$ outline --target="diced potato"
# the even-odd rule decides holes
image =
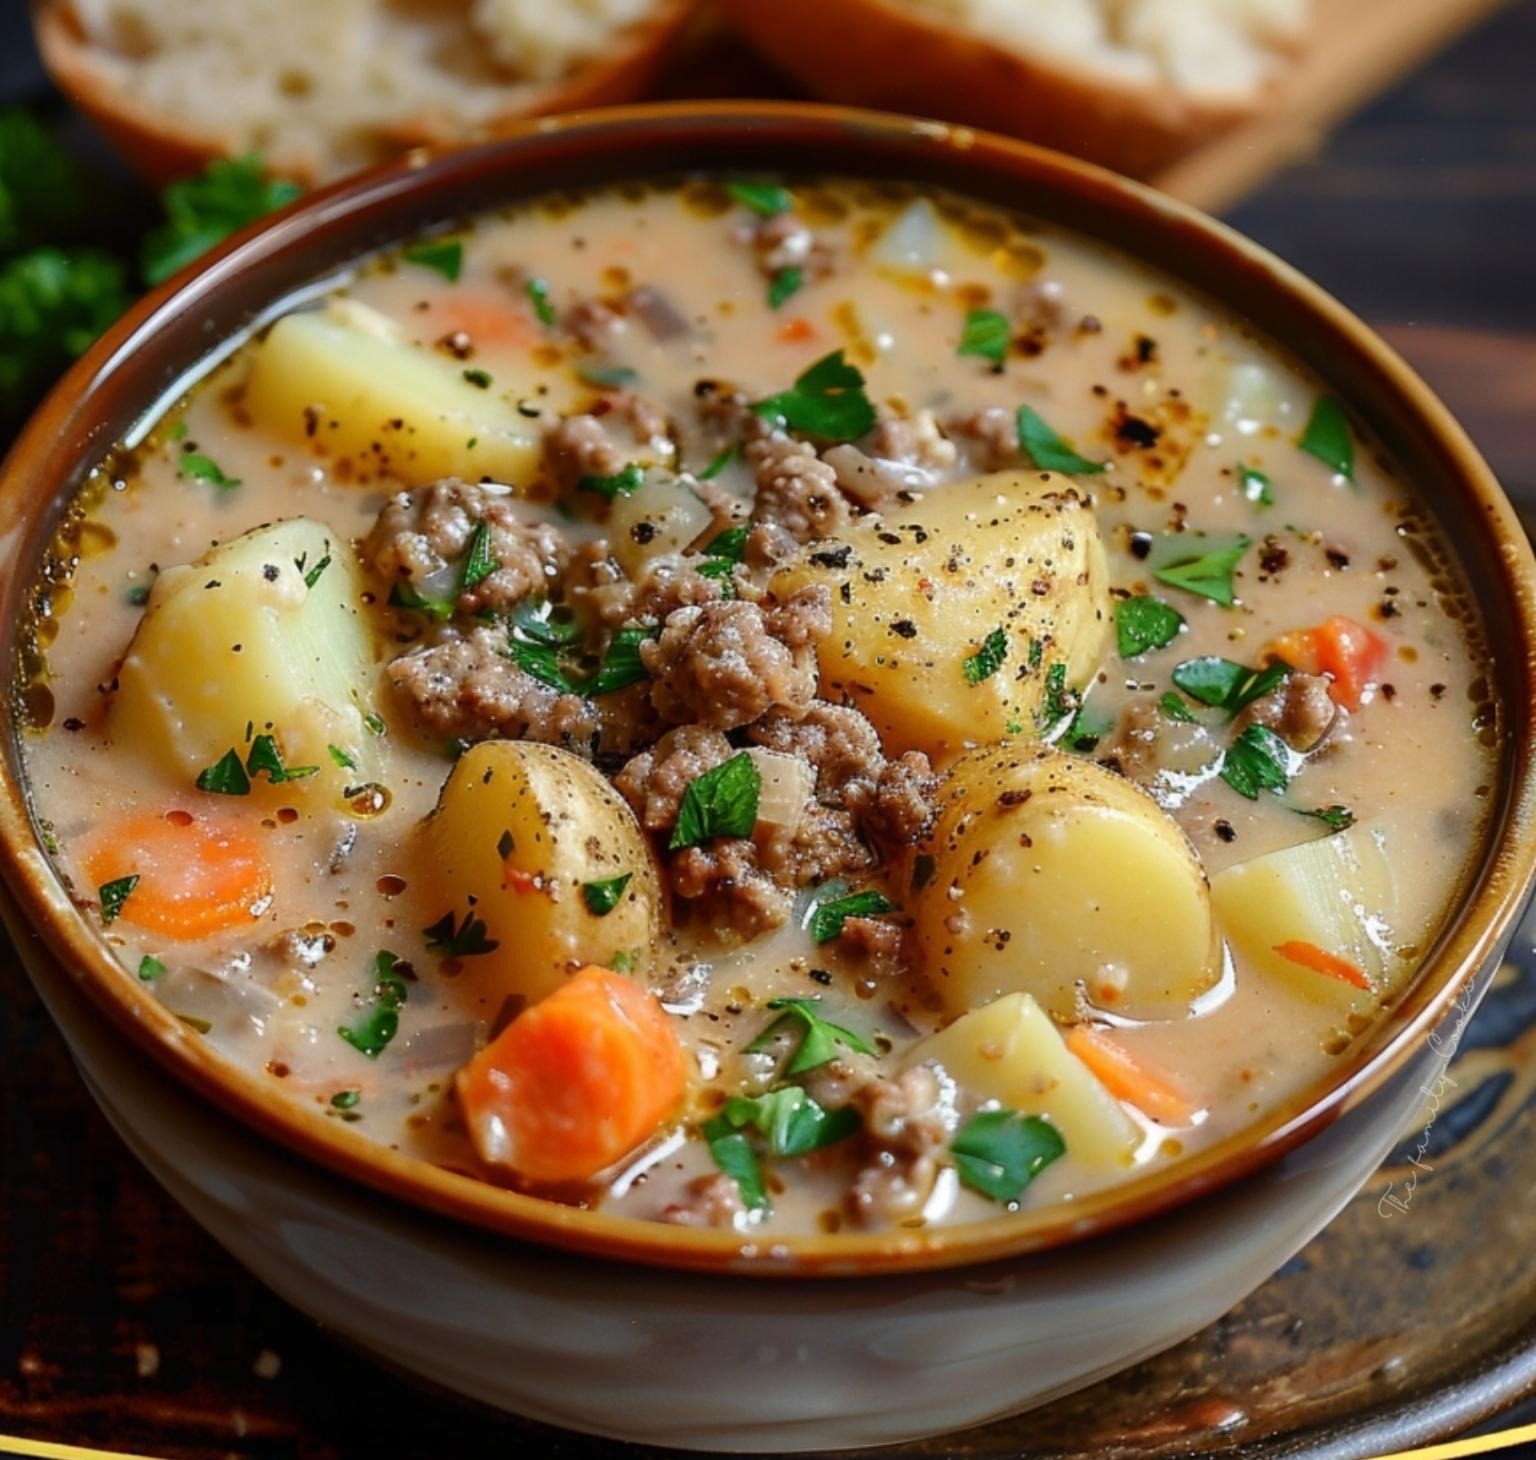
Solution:
[[[1222,931],[1246,962],[1311,999],[1344,1010],[1369,1011],[1375,999],[1394,993],[1416,966],[1432,927],[1434,907],[1399,896],[1394,868],[1399,858],[1413,859],[1413,828],[1401,820],[1361,823],[1344,832],[1315,839],[1229,867],[1212,880],[1212,898]],[[1294,943],[1307,944],[1353,965],[1372,983],[1370,992],[1279,954],[1278,947]]]
[[[1067,687],[1082,686],[1095,673],[1111,636],[1107,570],[1096,518],[1087,499],[1067,477],[1020,469],[946,487],[885,516],[860,519],[841,540],[817,542],[774,578],[771,589],[781,598],[808,582],[826,582],[832,589],[833,628],[818,647],[823,695],[846,698],[872,720],[892,754],[916,748],[940,755],[1037,728],[1053,666],[1064,663]],[[967,676],[966,661],[980,653],[995,630],[1005,636],[1005,655],[995,668],[980,662]]]
[[[669,471],[652,468],[646,472],[644,483],[633,493],[616,497],[611,507],[606,532],[615,558],[631,578],[641,578],[646,563],[654,557],[683,550],[709,528],[713,514],[688,484]]]
[[[425,827],[425,875],[443,907],[461,918],[471,907],[500,946],[492,953],[465,958],[457,983],[489,1018],[495,1016],[509,995],[536,1001],[562,984],[572,972],[588,964],[644,972],[657,945],[661,900],[659,882],[648,844],[630,808],[595,767],[562,749],[532,742],[491,741],[472,747],[456,764]],[[609,911],[594,910],[587,888],[627,875],[629,880]]]
[[[924,850],[935,863],[914,904],[915,932],[925,971],[951,1014],[961,1014],[1015,991],[1028,992],[1058,1018],[1077,1018],[1080,1000],[1137,1017],[1177,1017],[1221,976],[1220,952],[1203,868],[1179,826],[1133,783],[1091,762],[1049,749],[1004,743],[970,753],[952,768],[941,790],[941,813]]]
[[[448,357],[400,340],[382,327],[360,328],[355,309],[347,311],[304,311],[280,318],[255,348],[242,403],[253,419],[296,444],[336,461],[346,461],[355,480],[374,481],[383,476],[411,487],[446,475],[519,483],[534,472],[541,452],[540,435],[507,399],[503,382],[482,390],[465,378],[464,366]]]
[[[1141,1138],[1141,1131],[1117,1101],[1069,1049],[1049,1017],[1027,993],[1011,993],[960,1017],[946,1028],[912,1046],[902,1062],[905,1068],[927,1062],[937,1064],[964,1089],[979,1097],[1025,1113],[1048,1118],[1062,1134],[1069,1155],[1082,1162],[1102,1166],[1128,1166]]]
[[[350,546],[317,520],[297,518],[262,527],[220,545],[194,563],[167,568],[156,581],[121,669],[107,727],[114,743],[157,760],[186,786],[233,748],[246,757],[255,734],[272,734],[288,767],[318,766],[316,775],[282,783],[284,797],[339,793],[377,775],[375,740],[364,725],[377,679],[373,630],[365,618],[362,574]],[[264,778],[254,781],[258,793],[268,784]]]

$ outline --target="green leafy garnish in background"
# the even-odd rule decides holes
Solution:
[[[165,280],[234,232],[298,197],[302,190],[292,182],[267,177],[260,156],[251,153],[238,158],[213,160],[202,174],[170,184],[161,195],[168,221],[146,234],[141,249],[141,264],[146,281],[153,286]]]

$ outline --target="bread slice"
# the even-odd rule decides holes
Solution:
[[[156,183],[195,171],[215,156],[260,152],[272,171],[311,185],[370,164],[411,146],[493,136],[498,127],[532,115],[632,100],[649,86],[700,0],[35,0],[34,17],[40,51],[60,90],[98,123],[131,164]]]
[[[760,52],[821,98],[912,113],[1004,131],[1139,176],[1149,175],[1261,109],[1305,39],[1311,0],[721,0],[728,16]]]

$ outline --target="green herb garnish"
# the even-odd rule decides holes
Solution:
[[[627,872],[613,878],[582,883],[582,894],[586,907],[594,916],[603,917],[611,913],[620,901],[634,874]]]
[[[1074,452],[1056,432],[1030,406],[1020,406],[1017,412],[1017,430],[1020,445],[1036,466],[1042,470],[1077,475],[1102,473],[1105,469],[1105,463],[1091,461]]]
[[[1290,778],[1290,753],[1283,740],[1271,730],[1261,725],[1250,725],[1229,747],[1222,761],[1221,778],[1239,794],[1250,800],[1256,800],[1261,790],[1283,791]]]
[[[746,1133],[753,1130],[763,1137],[768,1155],[779,1158],[796,1158],[848,1138],[860,1127],[858,1114],[851,1106],[827,1111],[800,1086],[790,1086],[756,1097],[731,1097],[719,1113],[701,1128],[718,1167],[736,1181],[746,1207],[759,1210],[769,1205],[756,1153]]]
[[[213,794],[242,796],[250,794],[251,782],[238,751],[232,747],[217,762],[201,771],[196,778],[195,783],[197,789]]]
[[[138,976],[141,981],[151,982],[163,976],[166,971],[166,965],[153,955],[146,954],[141,959],[138,969]]]
[[[303,572],[304,581],[307,588],[312,590],[317,584],[323,574],[333,561],[331,555],[327,552],[307,571]]]
[[[1338,401],[1331,396],[1323,395],[1316,400],[1307,426],[1299,443],[1300,449],[1321,461],[1336,474],[1354,483],[1355,459],[1354,446],[1346,414]]]
[[[457,282],[461,274],[463,258],[463,245],[461,240],[454,239],[426,242],[406,248],[402,255],[407,261],[435,271],[449,282]]]
[[[741,181],[731,181],[725,185],[731,198],[763,217],[772,217],[793,210],[793,196],[782,185]]]
[[[567,647],[579,641],[582,633],[580,625],[572,618],[554,618],[555,609],[544,599],[528,598],[517,604],[510,615],[510,622],[517,631],[530,640],[554,647]]]
[[[588,475],[581,477],[577,490],[596,494],[611,502],[620,495],[627,496],[632,494],[645,484],[644,468],[635,463],[630,463],[619,472],[610,476]]]
[[[1130,659],[1166,646],[1176,638],[1185,621],[1175,609],[1161,600],[1147,596],[1137,596],[1118,602],[1116,609],[1117,648],[1121,659]]]
[[[118,878],[101,885],[98,889],[101,919],[104,926],[113,923],[119,915],[126,901],[140,880],[140,875],[135,873]]]
[[[553,327],[557,321],[557,313],[551,299],[548,284],[544,279],[536,277],[526,281],[524,291],[532,302],[540,323],[546,327]]]
[[[442,953],[444,957],[462,957],[489,954],[500,946],[500,942],[489,938],[487,926],[483,920],[476,916],[472,907],[458,924],[451,909],[439,920],[424,930],[428,948]]]
[[[357,764],[353,757],[340,747],[330,743],[327,748],[330,756],[334,764],[341,768],[348,769],[357,769]]]
[[[359,1103],[361,1097],[359,1089],[347,1089],[334,1093],[329,1102],[332,1107],[341,1110],[350,1110],[355,1108]]]
[[[453,616],[455,601],[425,596],[406,581],[397,581],[392,586],[388,600],[390,606],[423,613],[436,620],[445,621]]]
[[[459,589],[460,593],[472,590],[503,566],[493,547],[490,525],[482,520],[477,523],[471,536],[466,557],[461,570]]]
[[[770,308],[776,310],[803,287],[804,283],[803,269],[798,266],[790,265],[781,268],[774,274],[770,282],[767,297]]]
[[[769,1000],[767,1008],[780,1014],[746,1048],[747,1052],[759,1052],[769,1048],[778,1032],[785,1027],[799,1026],[802,1036],[784,1072],[788,1076],[795,1076],[819,1067],[837,1058],[839,1046],[872,1056],[875,1052],[861,1036],[846,1028],[821,1018],[818,1010],[819,998],[786,997]]]
[[[705,1123],[701,1130],[716,1166],[736,1183],[743,1205],[750,1210],[765,1210],[770,1206],[756,1152],[746,1134],[734,1128],[722,1114]]]
[[[634,383],[638,378],[638,372],[631,368],[622,366],[606,366],[587,363],[577,366],[577,373],[584,382],[600,388],[609,389],[619,388]]]
[[[964,1124],[952,1139],[951,1150],[961,1182],[996,1202],[1007,1204],[1017,1200],[1044,1168],[1066,1153],[1066,1143],[1057,1128],[1042,1118],[1008,1109],[980,1112]]]
[[[1313,809],[1297,807],[1290,808],[1295,814],[1321,822],[1333,833],[1344,831],[1355,824],[1356,818],[1352,810],[1342,805],[1337,804]]]
[[[145,236],[141,251],[141,262],[146,282],[157,285],[239,229],[300,196],[301,188],[289,181],[267,178],[259,155],[251,154],[239,158],[215,160],[199,175],[170,184],[160,195],[168,220]]]
[[[1241,491],[1246,500],[1257,506],[1264,507],[1273,505],[1274,499],[1270,478],[1263,472],[1243,464],[1239,464],[1238,471]]]
[[[1282,660],[1274,660],[1257,670],[1217,656],[1203,656],[1177,664],[1171,676],[1175,685],[1201,704],[1226,711],[1231,717],[1279,685],[1291,672],[1291,667]]]
[[[589,699],[615,692],[651,677],[640,656],[639,649],[644,642],[657,636],[658,629],[654,624],[621,628],[613,634],[597,670],[583,691]]]
[[[482,390],[490,388],[493,383],[493,378],[490,373],[482,368],[471,367],[462,370],[461,375],[466,382]],[[472,438],[467,444],[472,448],[475,442]]]
[[[711,480],[720,474],[739,453],[740,447],[734,443],[727,446],[717,454],[709,464],[698,474],[700,480]]]
[[[544,643],[531,643],[512,638],[509,642],[509,655],[526,674],[551,688],[565,694],[576,693],[576,688],[561,665],[556,648]]]
[[[958,356],[974,356],[984,358],[1001,367],[1005,360],[1011,339],[1011,328],[1007,317],[998,311],[987,309],[971,309],[967,315],[957,352]]]
[[[972,685],[978,685],[998,672],[1007,656],[1008,650],[1008,639],[1005,631],[1000,625],[988,633],[977,652],[967,657],[963,662],[962,668],[967,682]]]
[[[847,919],[873,917],[899,910],[881,891],[868,889],[838,897],[816,904],[809,923],[811,934],[817,945],[840,937]]]
[[[270,784],[276,785],[291,781],[304,779],[317,773],[319,767],[314,765],[294,767],[285,766],[275,738],[270,734],[256,735],[244,767],[253,781],[259,775],[266,774]]]
[[[695,778],[685,790],[668,848],[673,851],[693,846],[716,837],[748,837],[755,828],[761,787],[761,774],[753,757],[744,751]]]
[[[1159,706],[1163,714],[1171,720],[1183,723],[1198,723],[1197,718],[1180,696],[1172,690],[1164,693],[1159,702]]]
[[[1238,564],[1251,545],[1251,539],[1241,534],[1229,539],[1213,539],[1199,533],[1165,535],[1154,549],[1154,577],[1164,583],[1230,607],[1235,597],[1234,576]]]
[[[368,1058],[376,1060],[398,1033],[399,1009],[408,999],[408,988],[405,978],[398,970],[398,958],[391,952],[382,949],[374,959],[372,984],[369,995],[369,1006],[355,1024],[338,1026],[337,1032],[343,1039]]]
[[[229,478],[211,458],[202,453],[184,453],[177,462],[179,475],[205,481],[219,490],[229,490],[243,485],[241,479]]]
[[[1081,704],[1081,699],[1076,693],[1068,689],[1066,683],[1067,667],[1065,661],[1059,660],[1051,665],[1046,673],[1045,692],[1040,708],[1036,716],[1036,729],[1043,734],[1048,733],[1070,716],[1075,716]]]
[[[753,410],[766,421],[813,436],[836,442],[851,441],[873,429],[877,419],[875,409],[865,393],[863,374],[845,359],[841,348],[814,363],[797,378],[792,388],[754,405]]]

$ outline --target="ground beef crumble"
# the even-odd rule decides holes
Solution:
[[[753,514],[755,521],[773,523],[800,544],[839,533],[850,521],[849,506],[839,490],[836,471],[819,458],[813,447],[777,431],[771,436],[749,443],[744,449],[746,458],[753,469],[756,486]]]

